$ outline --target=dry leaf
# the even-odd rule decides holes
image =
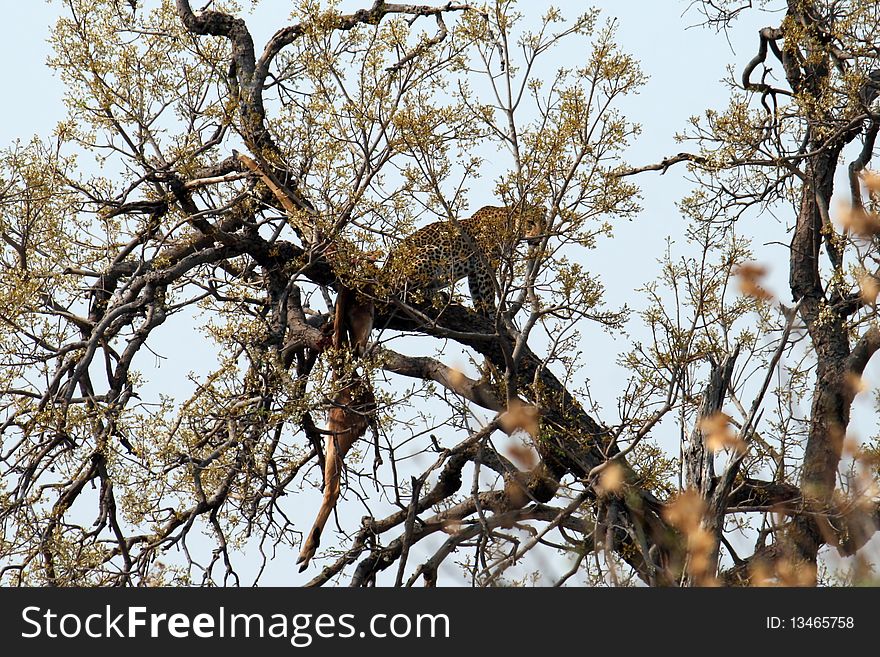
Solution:
[[[683,533],[687,540],[687,570],[700,586],[713,586],[718,585],[714,573],[710,572],[711,556],[716,547],[716,540],[712,533],[701,526],[702,521],[707,509],[706,503],[700,495],[693,489],[688,489],[677,496],[664,510],[662,515],[668,523]]]
[[[845,384],[854,396],[867,391],[870,387],[863,377],[853,372],[847,372],[845,375]]]
[[[876,214],[870,213],[861,208],[857,208],[846,206],[841,206],[838,211],[838,219],[842,227],[850,232],[863,237],[869,237],[875,235],[880,234],[880,219]]]
[[[739,280],[739,284],[740,292],[748,296],[759,299],[768,300],[774,297],[758,283],[767,273],[767,268],[753,263],[746,263],[739,266],[735,273]]]
[[[768,587],[775,586],[773,575],[767,563],[762,560],[757,560],[750,564],[749,569],[749,587]]]
[[[722,412],[717,412],[700,421],[700,428],[705,438],[706,447],[714,452],[721,451],[727,449],[732,449],[739,453],[745,452],[746,447],[745,442],[732,432],[730,425],[730,417]]]
[[[862,181],[869,192],[873,194],[880,193],[880,174],[872,171],[862,171],[860,175]]]
[[[865,449],[861,449],[855,457],[864,467],[880,471],[880,452],[875,449],[867,448]]]
[[[450,384],[454,389],[459,387],[465,382],[466,378],[462,371],[456,368],[450,367],[448,373],[448,379]]]
[[[535,450],[530,446],[521,442],[507,447],[507,456],[522,469],[531,470],[538,462],[538,456]]]
[[[539,433],[539,424],[540,416],[538,410],[535,406],[524,403],[519,400],[515,400],[508,406],[508,411],[503,414],[500,419],[500,426],[509,435],[520,429],[524,430],[533,437],[537,437]]]
[[[607,494],[612,494],[618,492],[622,487],[625,482],[625,470],[619,463],[611,462],[600,472],[599,477],[598,486],[601,492]]]
[[[509,476],[505,477],[505,482],[504,491],[512,508],[520,508],[524,506],[529,502],[531,498],[529,493],[527,480],[523,473],[513,473]]]
[[[687,550],[689,555],[688,568],[690,574],[698,578],[702,578],[708,574],[710,563],[710,556],[715,547],[716,542],[712,534],[702,527],[698,527],[688,534]],[[699,584],[704,584],[701,580]]]
[[[880,280],[873,276],[869,275],[865,275],[859,279],[859,282],[861,297],[864,302],[868,304],[873,304],[875,303],[880,292]]]
[[[816,569],[815,565],[807,563],[795,563],[786,559],[780,559],[776,565],[776,572],[779,579],[784,586],[800,587],[814,585],[816,577]]]
[[[844,455],[855,457],[861,449],[860,441],[855,438],[851,436],[847,436],[843,443],[842,451]]]
[[[664,508],[662,515],[667,522],[684,533],[689,535],[698,529],[707,506],[699,493],[692,489],[688,489],[679,494]]]

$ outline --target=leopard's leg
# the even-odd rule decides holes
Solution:
[[[479,313],[491,316],[495,314],[495,288],[491,272],[484,258],[474,257],[470,264],[468,275],[468,284],[474,309]]]

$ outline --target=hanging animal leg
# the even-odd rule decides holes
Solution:
[[[374,318],[374,304],[370,299],[348,288],[341,287],[337,296],[334,323],[333,345],[337,350],[346,344],[351,346],[353,354],[358,358],[365,353],[372,329]]]
[[[375,413],[375,400],[366,375],[361,377],[353,373],[344,378],[346,382],[333,398],[333,406],[328,415],[328,434],[325,444],[324,483],[323,498],[311,531],[303,543],[297,562],[301,573],[306,568],[320,544],[321,534],[338,500],[345,456],[355,441],[365,434]],[[373,325],[374,305],[368,297],[341,284],[336,301],[332,346],[338,350],[348,346],[354,358],[362,357],[366,351]],[[334,380],[341,378],[334,367]]]
[[[312,529],[303,544],[297,562],[300,566],[299,571],[305,570],[320,544],[320,537],[330,515],[334,509],[340,493],[341,477],[345,456],[355,441],[365,433],[375,412],[375,399],[372,392],[360,381],[354,381],[338,392],[328,418],[328,434],[325,444],[324,492],[322,502]],[[352,390],[355,387],[359,388],[357,396],[353,397]]]

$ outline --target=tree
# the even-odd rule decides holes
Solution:
[[[860,376],[878,346],[875,198],[863,199],[878,123],[873,107],[873,4],[789,0],[781,25],[761,31],[759,55],[745,65],[728,109],[692,122],[694,150],[634,169],[622,154],[640,129],[619,112],[621,98],[637,92],[645,77],[595,10],[573,18],[551,8],[539,19],[509,0],[480,5],[375,3],[351,13],[311,0],[297,1],[289,20],[259,47],[239,6],[219,1],[198,12],[185,0],[120,11],[117,2],[68,0],[53,35],[54,65],[67,86],[68,117],[51,137],[6,150],[0,175],[2,232],[0,490],[2,582],[58,585],[239,584],[248,558],[258,582],[264,570],[290,567],[318,506],[306,489],[320,489],[327,425],[361,414],[359,453],[348,457],[336,533],[329,521],[308,584],[432,585],[460,576],[477,587],[521,583],[535,574],[534,557],[568,559],[558,582],[665,585],[816,583],[823,544],[859,558],[854,577],[863,578],[870,564],[863,547],[878,528],[876,448],[844,439]],[[506,246],[495,274],[496,309],[474,308],[466,295],[402,296],[386,285],[386,254],[418,225],[439,220],[454,228],[480,205],[542,207],[541,234]],[[685,163],[697,184],[681,206],[690,221],[688,254],[667,251],[658,280],[645,286],[640,301],[608,304],[600,276],[585,267],[586,253],[607,246],[613,218],[634,218],[640,210],[633,175]],[[755,208],[781,213],[794,206],[790,269],[793,306],[777,303],[765,292],[749,241],[737,230]],[[584,342],[596,329],[617,332],[635,323],[647,335],[618,360],[632,374],[613,423],[595,402],[581,372]],[[172,328],[179,343],[199,339],[214,348],[216,363],[194,363],[189,398],[150,393],[157,344]],[[846,146],[858,144],[861,152],[850,166],[851,204],[843,230],[830,218],[833,177]],[[374,327],[364,350],[339,340],[341,298],[360,299]],[[727,27],[747,8],[726,1],[701,4],[708,24]],[[567,41],[578,41],[584,59],[555,69],[553,57]],[[351,380],[370,389],[369,412],[354,406]],[[662,447],[662,433],[682,435],[679,456]],[[786,80],[769,83],[775,57]],[[807,398],[813,408],[801,418],[796,401]],[[358,526],[351,508],[368,510]]]

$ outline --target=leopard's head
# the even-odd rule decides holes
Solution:
[[[540,205],[530,204],[523,201],[507,206],[506,210],[508,217],[508,226],[512,227],[511,233],[515,242],[523,241],[532,244],[540,240],[545,234],[547,225],[545,208]]]
[[[546,231],[547,221],[545,207],[537,205],[523,205],[520,214],[519,228],[524,240],[530,244],[539,241]]]

